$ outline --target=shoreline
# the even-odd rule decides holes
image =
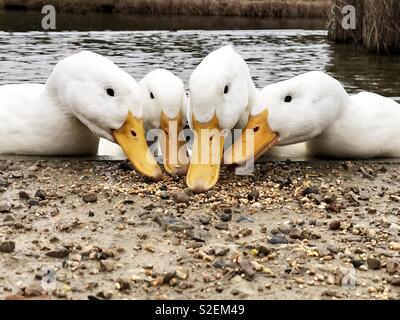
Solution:
[[[225,16],[246,17],[269,18],[304,18],[308,19],[313,18],[328,18],[329,13],[332,6],[332,1],[316,0],[301,0],[297,1],[281,0],[260,0],[256,1],[246,0],[239,1],[217,0],[169,0],[165,1],[157,0],[127,0],[123,1],[109,0],[97,0],[88,2],[84,2],[76,0],[54,0],[52,4],[56,7],[57,11],[79,13],[91,12],[118,13],[152,15],[189,15],[209,17],[210,16]],[[40,10],[43,6],[43,1],[39,0],[0,0],[0,9],[13,11]]]
[[[165,176],[162,182],[153,183],[138,175],[126,162],[50,161],[3,161],[0,165],[0,271],[0,299],[27,299],[38,298],[46,300],[71,299],[225,299],[317,299],[398,300],[400,243],[398,184],[400,180],[399,164],[352,162],[268,163],[258,165],[253,176],[238,178],[224,168],[219,184],[206,194],[196,195],[187,190],[183,180]],[[44,283],[49,269],[54,275],[54,282]]]

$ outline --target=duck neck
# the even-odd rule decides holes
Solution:
[[[248,87],[249,93],[249,97],[247,110],[250,115],[251,110],[255,107],[257,101],[260,93],[258,89],[256,87],[252,79],[249,79],[249,83]]]

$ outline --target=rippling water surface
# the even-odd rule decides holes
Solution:
[[[154,68],[162,67],[170,70],[187,82],[192,71],[209,52],[227,44],[234,45],[247,61],[257,86],[261,87],[270,83],[286,79],[307,71],[318,70],[326,71],[343,82],[349,92],[357,92],[363,90],[373,91],[391,97],[400,97],[400,57],[395,57],[368,55],[356,49],[331,44],[326,41],[326,30],[278,29],[276,30],[170,31],[122,31],[80,32],[0,32],[0,84],[27,82],[44,82],[57,62],[66,56],[82,50],[91,50],[109,57],[138,80]]]

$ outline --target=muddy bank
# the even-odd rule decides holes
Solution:
[[[127,0],[123,1],[115,0],[99,0],[91,1],[69,0],[55,0],[51,3],[60,11],[65,11],[78,13],[82,13],[92,11],[114,13],[124,13],[154,15],[189,15],[212,16],[243,16],[277,18],[327,18],[333,2],[329,0],[302,0],[293,2],[288,0],[261,0],[257,1],[247,0],[238,1],[224,0],[138,0]],[[40,10],[46,3],[41,0],[29,0],[25,1],[17,0],[0,0],[0,7],[9,10]]]
[[[53,161],[4,161],[0,162],[0,298],[85,299],[348,299],[400,299],[400,271],[400,168],[398,164],[366,162],[282,162],[259,164],[253,176],[237,177],[225,169],[217,189],[202,195],[194,195],[186,189],[183,180],[165,177],[164,181],[154,184],[139,176],[125,162]]]

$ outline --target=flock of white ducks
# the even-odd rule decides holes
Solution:
[[[162,154],[164,168],[167,173],[182,176],[186,174],[187,185],[195,192],[204,192],[212,188],[218,181],[221,161],[227,164],[242,164],[263,154],[274,146],[292,146],[306,155],[350,159],[364,159],[400,156],[400,105],[392,100],[372,93],[362,93],[350,96],[337,80],[321,72],[310,72],[282,82],[270,85],[261,90],[256,89],[245,61],[232,47],[226,46],[209,54],[194,71],[190,79],[188,98],[182,81],[170,72],[162,69],[152,71],[138,83],[130,76],[105,57],[89,52],[82,52],[71,56],[59,62],[45,85],[34,84],[0,85],[0,154],[48,156],[73,156],[94,155],[98,152],[100,138],[110,141],[109,147],[117,143],[139,172],[156,180],[162,179],[162,171],[148,145],[149,141],[156,141]],[[183,129],[187,121],[194,132],[193,150],[189,161]],[[235,128],[245,129],[241,137],[224,153],[225,137]]]

